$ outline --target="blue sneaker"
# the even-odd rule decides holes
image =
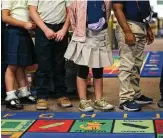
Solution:
[[[132,101],[130,100],[126,101],[124,103],[120,104],[119,108],[125,111],[133,112],[136,111],[140,111],[141,109],[140,105],[138,104],[133,100]]]
[[[135,99],[135,102],[138,104],[149,104],[153,102],[153,99],[151,98],[149,98],[143,95],[142,94],[139,98]]]

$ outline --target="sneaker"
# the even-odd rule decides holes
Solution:
[[[62,97],[58,99],[57,100],[57,104],[62,107],[67,108],[68,107],[72,107],[72,103],[70,101],[67,97]]]
[[[107,102],[105,99],[106,98],[102,98],[100,99],[95,101],[94,106],[94,108],[102,110],[111,110],[115,107],[114,106],[108,103]]]
[[[159,108],[163,108],[163,98],[161,98],[157,104]]]
[[[39,99],[37,100],[36,109],[39,110],[44,110],[48,109],[48,104],[47,100],[43,99]]]
[[[123,102],[125,103],[120,104],[119,108],[125,111],[130,111],[128,112],[136,111],[140,111],[141,109],[140,105],[135,102],[134,100],[130,101],[129,100],[127,101]]]
[[[23,109],[23,105],[19,103],[21,102],[17,99],[11,99],[13,100],[5,101],[6,105],[6,109],[7,108],[14,110],[19,110]]]
[[[135,99],[135,102],[138,104],[149,104],[153,102],[153,99],[151,98],[149,98],[143,95],[142,94],[139,98]]]
[[[83,112],[90,112],[94,110],[94,109],[91,104],[91,100],[81,100],[79,104],[79,110]]]

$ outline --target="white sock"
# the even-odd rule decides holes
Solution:
[[[18,91],[19,91],[18,96],[20,98],[26,97],[30,95],[31,95],[31,94],[28,89],[26,85],[25,87],[19,88]]]
[[[8,101],[14,99],[18,99],[18,98],[15,93],[16,93],[16,90],[12,90],[14,91],[10,91],[6,92],[7,98],[6,96],[5,101]]]
[[[86,102],[88,100],[86,99],[80,99],[80,102]]]

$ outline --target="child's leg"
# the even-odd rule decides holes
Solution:
[[[95,94],[96,100],[98,100],[103,97],[103,68],[93,68],[92,70],[94,78],[94,84]]]
[[[94,106],[96,109],[100,109],[105,110],[113,109],[113,106],[107,103],[105,99],[104,97],[103,99],[103,78],[102,80],[103,74],[103,68],[93,68],[92,70],[94,78],[94,84],[95,94],[96,100]]]
[[[26,87],[27,85],[27,79],[25,75],[25,69],[23,68],[18,68],[17,72],[16,73],[16,78],[18,85],[19,88]]]
[[[87,77],[89,72],[89,68],[85,66],[78,65],[77,70],[77,87],[80,100],[81,99],[87,99],[86,95],[87,83]]]
[[[8,65],[5,75],[6,91],[7,96],[5,100],[6,102],[6,107],[12,109],[22,109],[23,107],[20,103],[18,99],[18,98],[15,93],[16,93],[15,84],[15,80],[16,72],[18,68],[17,66],[12,65]]]
[[[79,109],[80,111],[87,112],[92,111],[94,110],[90,103],[91,102],[87,100],[86,92],[87,86],[87,79],[89,71],[89,68],[87,66],[83,66],[79,65],[77,67],[77,87],[80,100]]]
[[[17,66],[12,65],[8,65],[5,75],[5,79],[6,91],[8,93],[11,91],[16,91],[15,86],[15,75],[18,68]]]
[[[25,72],[25,69],[23,68],[19,68],[16,73],[16,79],[19,87],[18,91],[19,91],[18,97],[21,98],[25,98],[30,101],[33,102],[35,102],[36,101],[35,97],[31,96],[31,94],[29,90],[28,91],[27,80]]]

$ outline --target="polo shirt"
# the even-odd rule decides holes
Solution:
[[[70,4],[70,0],[29,0],[28,3],[29,7],[30,5],[32,6],[36,6],[37,8],[37,12],[38,10],[39,15],[44,22],[47,23],[52,24],[56,24],[63,23],[65,21],[66,17],[66,6],[67,8]]]
[[[2,0],[2,10],[7,9],[5,10],[10,10],[10,16],[15,19],[26,22],[30,21],[29,20],[29,14],[27,2],[29,1],[25,0]]]
[[[94,1],[90,0],[88,0],[87,3],[87,14],[88,24],[95,23],[99,22],[99,19],[103,17],[106,19],[106,15],[105,4],[103,0]]]
[[[144,19],[150,15],[151,8],[150,5],[149,1],[145,1],[139,0],[138,2],[138,6],[136,0],[135,1],[133,0],[131,1],[113,1],[113,4],[118,3],[124,4],[123,5],[123,11],[127,20],[130,20],[139,22],[143,22],[143,18]],[[139,4],[139,9],[138,7]]]

